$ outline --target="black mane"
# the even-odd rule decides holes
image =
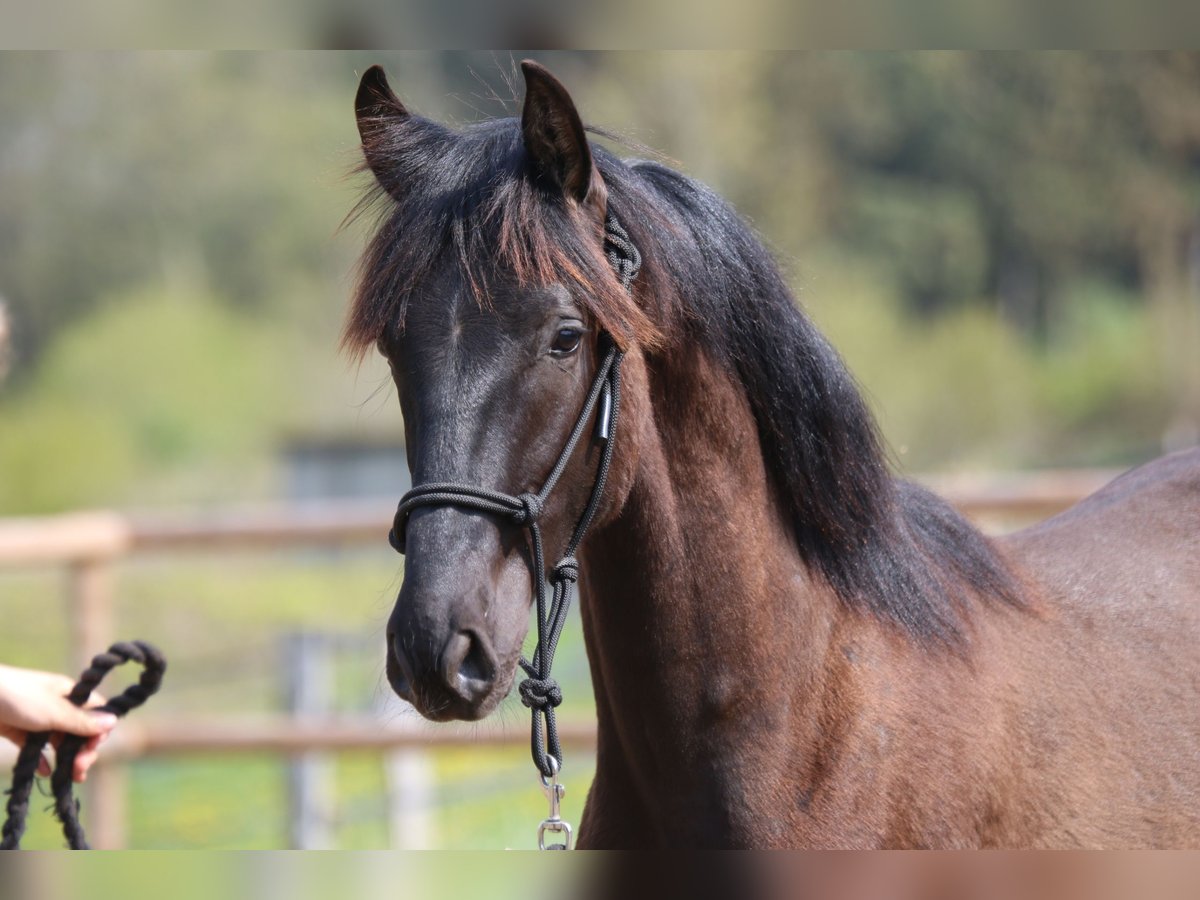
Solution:
[[[610,206],[635,235],[650,268],[658,270],[672,286],[670,294],[677,308],[655,310],[651,317],[680,316],[689,333],[737,375],[753,408],[767,465],[790,511],[800,551],[807,564],[824,576],[846,603],[893,621],[915,635],[953,641],[962,637],[972,592],[1000,602],[1022,605],[1011,575],[986,538],[936,495],[891,475],[876,425],[850,373],[834,350],[797,305],[769,251],[727,203],[708,188],[659,163],[639,162],[627,166],[606,154],[596,154],[610,192]],[[672,228],[642,227],[645,203],[653,206],[652,222],[670,221]]]
[[[897,624],[915,636],[954,643],[964,638],[974,593],[999,603],[1022,604],[1013,579],[987,539],[935,495],[891,476],[873,418],[839,356],[798,307],[764,244],[725,202],[706,187],[657,162],[623,162],[597,146],[592,151],[608,190],[608,203],[640,249],[644,260],[633,308],[600,255],[598,233],[540,187],[525,163],[517,120],[493,121],[460,133],[415,117],[387,138],[398,168],[411,172],[400,202],[388,200],[382,225],[364,257],[359,290],[347,324],[345,343],[360,353],[402,317],[409,292],[438,255],[453,252],[485,303],[488,278],[500,265],[530,280],[553,279],[580,286],[579,298],[622,343],[639,343],[647,353],[671,353],[665,334],[700,342],[741,384],[754,412],[767,466],[791,516],[800,555],[850,605]]]

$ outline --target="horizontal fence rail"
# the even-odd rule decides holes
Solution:
[[[450,724],[434,726],[424,722],[408,727],[381,724],[375,721],[343,717],[324,719],[300,720],[284,716],[246,716],[242,717],[200,717],[184,719],[160,718],[143,723],[125,722],[104,749],[111,762],[150,756],[158,757],[210,753],[261,753],[296,754],[317,751],[428,749],[433,748],[460,749],[527,746],[531,737],[527,726],[465,729]],[[590,750],[596,746],[595,723],[559,722],[559,737],[565,747]]]
[[[331,501],[283,505],[268,505],[186,513],[124,514],[109,512],[86,512],[47,517],[0,519],[0,566],[76,563],[117,558],[133,554],[217,550],[255,550],[350,543],[382,542],[394,516],[395,505],[356,501]],[[1000,475],[937,475],[918,478],[971,518],[1010,518],[1027,522],[1058,513],[1098,489],[1118,474],[1116,470],[1066,470],[1062,471]]]
[[[374,543],[384,547],[395,506],[376,502],[334,501],[172,513],[130,514],[102,511],[33,518],[0,519],[0,567],[60,567],[69,571],[67,606],[72,659],[78,671],[86,667],[91,655],[111,643],[115,634],[113,606],[115,565],[124,559],[151,554],[253,552]],[[414,716],[410,722],[385,724],[368,717],[238,717],[172,719],[153,716],[121,725],[89,780],[89,833],[96,847],[121,847],[124,842],[124,763],[144,757],[221,753],[271,753],[293,758],[320,752],[371,750],[386,753],[452,747],[504,747],[528,744],[528,730],[511,726],[464,728],[428,725]],[[998,475],[942,475],[917,478],[973,519],[990,528],[1027,524],[1061,512],[1104,485],[1118,473],[1111,470],[1072,470]],[[592,749],[596,740],[594,723],[568,723],[559,726],[564,744]]]

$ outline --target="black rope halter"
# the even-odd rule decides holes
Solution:
[[[554,657],[579,574],[579,565],[574,555],[595,517],[604,489],[612,458],[620,405],[620,368],[624,354],[606,332],[600,338],[607,347],[582,410],[561,453],[540,491],[515,496],[469,485],[433,482],[417,486],[402,496],[388,540],[394,549],[403,554],[406,523],[412,510],[420,506],[448,505],[494,514],[530,531],[537,618],[537,644],[532,660],[519,659],[527,677],[517,686],[523,704],[532,710],[531,746],[534,763],[545,779],[555,776],[563,761],[554,710],[563,702],[561,688],[550,675]],[[548,498],[563,473],[598,405],[594,436],[605,446],[588,502],[575,527],[566,548],[547,579],[541,530],[538,522]],[[626,290],[631,290],[641,264],[640,254],[614,215],[606,215],[604,253]],[[547,598],[547,581],[552,587],[552,596]]]

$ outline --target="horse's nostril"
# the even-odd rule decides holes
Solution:
[[[493,679],[494,675],[489,659],[480,640],[471,634],[470,648],[459,668],[460,674],[467,678],[484,682],[489,682]]]
[[[485,696],[490,689],[495,675],[495,669],[485,643],[478,635],[470,631],[460,631],[451,638],[446,647],[443,672],[447,685],[455,692],[470,702],[474,702]]]

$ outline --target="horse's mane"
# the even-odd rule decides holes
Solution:
[[[891,476],[874,421],[842,360],[796,304],[768,250],[729,205],[708,188],[657,162],[623,162],[597,146],[593,153],[607,187],[609,208],[627,229],[645,259],[632,303],[601,256],[598,228],[529,177],[517,120],[492,121],[457,132],[415,117],[386,139],[398,170],[420,173],[406,179],[401,202],[385,201],[380,228],[364,255],[359,286],[347,323],[344,344],[360,354],[403,318],[408,296],[445,253],[453,252],[484,304],[490,272],[507,271],[530,283],[557,281],[578,287],[573,293],[622,344],[638,343],[646,352],[669,354],[679,340],[697,341],[739,381],[753,410],[768,468],[791,519],[800,554],[808,566],[826,580],[846,604],[897,624],[915,636],[956,643],[965,636],[973,595],[1015,605],[1022,603],[1012,577],[988,540],[935,495]],[[384,198],[377,188],[359,208]]]

